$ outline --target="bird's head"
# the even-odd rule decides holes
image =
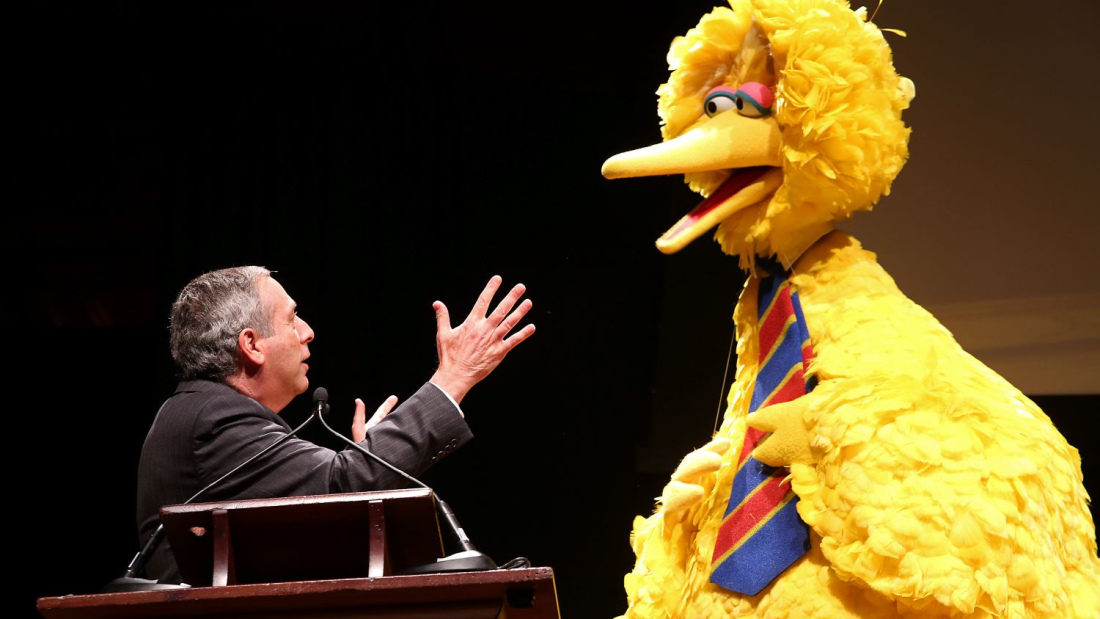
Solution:
[[[668,56],[670,79],[658,89],[663,142],[613,156],[602,165],[605,178],[619,178],[683,173],[690,188],[706,199],[661,236],[656,245],[663,253],[674,253],[717,225],[716,239],[726,253],[739,256],[742,269],[752,269],[756,257],[775,257],[788,267],[809,244],[856,211],[869,209],[888,189],[906,160],[909,131],[900,118],[915,93],[912,82],[895,73],[889,48],[880,29],[868,20],[864,9],[853,10],[842,0],[730,0],[730,8],[718,7],[685,35],[673,40]]]

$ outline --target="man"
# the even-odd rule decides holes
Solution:
[[[197,277],[182,290],[172,308],[170,326],[171,353],[182,378],[174,394],[162,405],[145,440],[138,469],[137,517],[141,544],[158,528],[160,506],[183,503],[252,456],[291,432],[291,427],[277,414],[309,385],[307,360],[314,331],[296,312],[296,303],[264,267],[249,266],[218,270]],[[351,437],[359,444],[410,475],[416,475],[472,438],[459,404],[469,390],[495,369],[508,352],[535,332],[533,324],[511,333],[533,304],[528,299],[516,306],[526,287],[517,284],[490,314],[488,308],[502,280],[494,275],[462,324],[452,329],[447,307],[435,301],[439,365],[431,379],[395,411],[396,397],[390,396],[367,422],[364,403],[356,398]],[[231,500],[377,490],[403,486],[405,479],[352,448],[337,452],[294,437],[212,486],[198,501]],[[150,558],[144,575],[166,583],[180,583],[180,574],[166,542]]]

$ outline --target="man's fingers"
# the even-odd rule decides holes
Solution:
[[[451,325],[448,311],[445,305],[440,301],[433,302],[433,309],[435,310],[437,322],[437,330],[441,333],[445,333],[451,330]]]
[[[502,281],[501,276],[494,275],[489,281],[471,310],[470,316],[478,319],[485,318],[490,303]]]
[[[355,400],[355,408],[353,416],[353,424],[360,424],[364,423],[365,419],[365,404],[361,399],[357,398]]]
[[[489,318],[492,324],[499,324],[512,309],[516,303],[526,290],[526,287],[522,284],[516,284],[508,294],[500,303]]]
[[[519,322],[529,311],[534,304],[530,299],[526,299],[521,303],[519,307],[500,324],[497,329],[497,334],[500,338],[504,338]]]
[[[535,331],[535,327],[533,324],[529,324],[519,331],[503,341],[503,351],[505,354],[532,335]]]
[[[352,440],[357,443],[362,441],[366,436],[365,413],[365,405],[361,399],[355,398],[355,408],[352,423]]]
[[[398,400],[397,396],[391,395],[376,410],[369,421],[366,422],[366,429],[369,429],[376,425],[386,417],[395,406]]]
[[[398,399],[396,395],[390,395],[379,407],[376,411],[375,415],[381,414],[383,417],[391,412],[398,402]]]

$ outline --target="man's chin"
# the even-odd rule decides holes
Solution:
[[[308,377],[302,376],[299,380],[295,381],[296,386],[295,393],[295,397],[304,393],[309,389],[310,383]]]

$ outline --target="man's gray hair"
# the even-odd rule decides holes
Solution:
[[[244,266],[218,270],[201,275],[190,282],[182,289],[172,307],[170,322],[171,353],[182,380],[204,379],[221,382],[239,370],[238,337],[243,328],[254,328],[263,338],[273,334],[273,313],[260,298],[259,281],[272,273],[268,269],[257,266]]]

